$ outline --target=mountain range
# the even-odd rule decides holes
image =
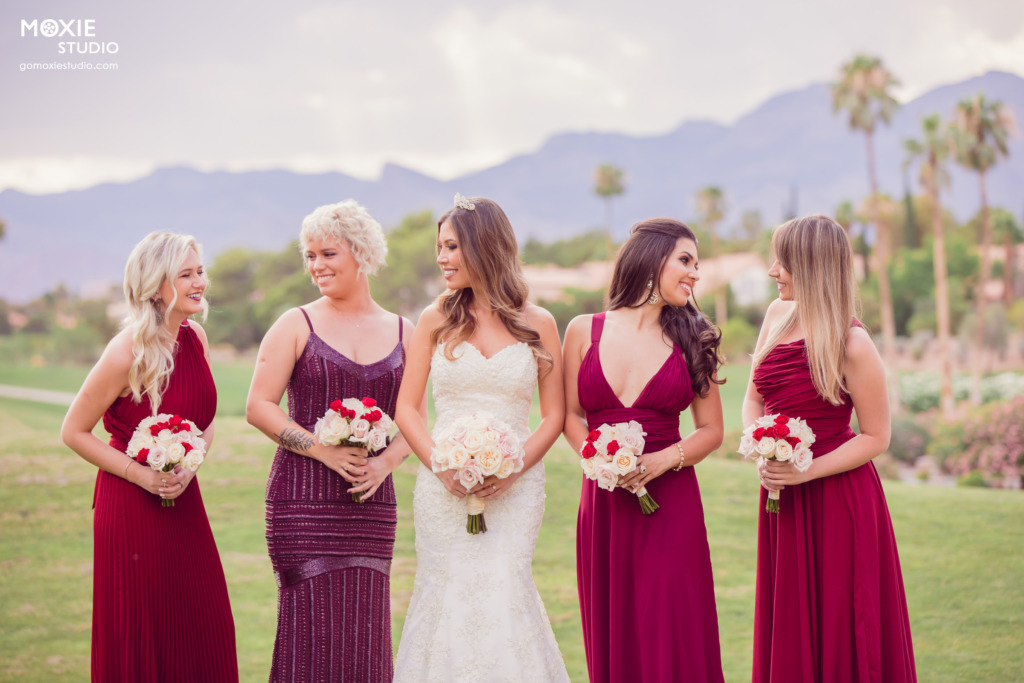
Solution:
[[[859,204],[868,193],[864,135],[850,130],[843,115],[833,115],[828,84],[818,84],[775,96],[729,126],[707,121],[688,121],[663,135],[641,136],[593,132],[556,134],[535,152],[517,156],[495,166],[444,181],[393,164],[386,165],[377,180],[356,179],[341,173],[304,174],[283,170],[239,172],[204,172],[185,167],[162,168],[134,182],[103,184],[81,190],[35,196],[10,189],[0,193],[0,216],[8,225],[0,246],[0,298],[22,303],[62,283],[76,291],[91,281],[118,282],[131,247],[152,229],[193,233],[205,247],[207,264],[225,248],[280,249],[297,236],[302,218],[318,205],[356,197],[387,229],[408,213],[430,208],[436,215],[449,207],[454,193],[492,197],[506,210],[521,240],[533,236],[547,241],[604,225],[604,205],[594,193],[593,172],[598,165],[609,162],[625,170],[626,192],[613,201],[615,238],[624,238],[631,223],[658,214],[688,220],[696,217],[695,193],[702,187],[715,184],[724,190],[729,210],[723,229],[737,223],[743,211],[757,209],[767,224],[776,224],[792,206],[797,213],[831,213],[843,199]],[[981,76],[933,89],[902,105],[890,123],[877,129],[875,145],[880,190],[894,196],[920,191],[914,169],[904,169],[903,139],[920,136],[921,117],[937,112],[948,118],[959,99],[979,93],[1009,105],[1024,126],[1024,77],[994,70]],[[987,175],[989,201],[1018,215],[1024,207],[1024,141],[1019,132],[1010,139],[1010,155]],[[942,201],[962,221],[980,208],[977,176],[951,164],[952,184]]]

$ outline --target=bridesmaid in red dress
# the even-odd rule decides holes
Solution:
[[[61,434],[63,441],[85,460],[99,468],[94,495],[94,579],[92,639],[92,681],[97,682],[229,682],[238,680],[234,626],[223,569],[204,506],[196,474],[178,466],[173,472],[158,472],[125,456],[126,446],[139,422],[157,413],[173,413],[193,421],[202,431],[209,458],[216,402],[205,331],[188,316],[207,313],[203,295],[207,286],[198,245],[191,236],[152,232],[135,247],[126,265],[124,287],[129,313],[125,328],[113,338],[83,384],[65,418]],[[91,433],[100,417],[111,436],[106,445]],[[174,507],[162,507],[161,499],[174,500]]]
[[[855,318],[856,296],[850,243],[841,226],[821,215],[795,219],[776,229],[772,244],[776,259],[768,274],[778,282],[779,298],[769,306],[755,350],[752,373],[743,408],[745,425],[762,415],[780,413],[805,419],[816,436],[810,469],[800,473],[789,463],[771,461],[760,467],[761,486],[753,663],[753,682],[874,682],[897,683],[916,680],[909,620],[895,537],[880,481],[871,459],[888,448],[890,433],[890,417],[884,366],[867,332]],[[767,489],[781,490],[778,514],[764,512]],[[851,411],[857,412],[859,434],[850,429]]]
[[[723,681],[711,562],[698,483],[694,467],[723,442],[723,418],[716,373],[722,362],[718,354],[720,334],[697,307],[692,291],[699,278],[696,237],[687,226],[670,218],[655,218],[636,224],[616,260],[606,313],[576,317],[567,328],[563,349],[567,410],[564,435],[578,453],[589,431],[602,424],[638,420],[647,433],[639,468],[623,479],[621,489],[602,491],[595,482],[584,477],[577,526],[577,578],[589,678],[593,683],[622,682]],[[644,486],[660,507],[650,516],[643,515],[633,487]],[[680,439],[680,413],[689,407],[695,430]]]

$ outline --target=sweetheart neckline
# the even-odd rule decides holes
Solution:
[[[464,344],[476,351],[478,355],[486,361],[493,360],[507,350],[524,345],[529,345],[524,341],[519,341],[505,346],[500,349],[491,356],[487,356],[477,347],[471,342],[465,339],[460,345]]]

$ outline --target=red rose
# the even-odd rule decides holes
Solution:
[[[136,456],[135,460],[140,463],[145,463],[148,457],[149,452],[149,448],[142,448]]]
[[[600,438],[601,434],[599,430],[592,430],[588,435],[586,439],[587,442],[593,442]]]
[[[783,424],[788,423],[790,418],[787,416],[779,414],[781,415],[776,416],[774,420],[775,424]]]
[[[382,419],[383,413],[379,410],[373,410],[369,415],[367,419],[370,423],[376,422]]]
[[[155,437],[159,435],[159,434],[162,429],[161,425],[155,424],[150,426],[151,435]]]
[[[800,439],[794,436],[785,436],[785,441],[795,448],[800,444]]]
[[[193,446],[189,443],[187,442],[183,442],[182,444],[184,451],[186,454],[193,450]]]
[[[764,438],[765,434],[765,429],[759,427],[754,430],[752,436],[755,441],[759,441]]]
[[[596,455],[597,451],[596,449],[590,441],[587,441],[584,446],[581,454],[584,459],[588,459]]]
[[[616,453],[620,446],[616,440],[611,440],[607,445],[607,451],[609,455],[613,455]]]
[[[174,415],[170,418],[169,423],[170,425],[175,426],[182,424],[183,420],[180,416]]]
[[[784,424],[777,424],[772,428],[775,438],[782,438],[788,436],[790,432],[788,425]]]
[[[355,410],[351,409],[345,409],[344,416],[348,419],[355,419],[357,416]]]
[[[342,402],[339,400],[335,400],[330,403],[330,409],[336,412],[342,412]]]
[[[182,423],[180,426],[178,431],[183,431],[190,432],[191,428],[190,424],[186,423]]]
[[[368,408],[373,408],[376,404],[375,398],[368,397],[364,397],[362,400],[363,405]]]

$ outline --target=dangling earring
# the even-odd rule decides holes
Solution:
[[[652,291],[646,301],[646,303],[650,305],[654,305],[658,303],[660,299],[659,295],[653,291],[653,278],[648,281],[647,285],[647,289]]]
[[[156,298],[150,300],[154,307],[156,320],[158,324],[162,324],[164,320],[164,315],[162,309],[161,310],[162,299]]]

